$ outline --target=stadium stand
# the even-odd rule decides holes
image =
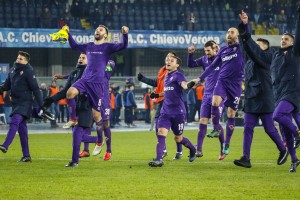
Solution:
[[[192,30],[207,30],[220,31],[237,24],[237,16],[241,9],[246,10],[249,14],[254,32],[261,34],[278,34],[286,31],[293,32],[293,24],[288,23],[295,18],[295,11],[294,7],[298,5],[300,1],[296,0],[288,0],[283,2],[276,0],[244,0],[240,1],[228,0],[129,0],[20,0],[16,1],[4,0],[0,0],[0,28],[58,28],[66,23],[72,23],[73,28],[82,29],[92,29],[102,23],[106,24],[111,29],[119,29],[122,24],[127,24],[133,30]],[[48,16],[49,23],[42,23],[44,8],[48,8],[50,12]],[[191,16],[192,12],[194,17],[192,23]]]

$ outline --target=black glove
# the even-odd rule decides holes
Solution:
[[[2,87],[0,85],[0,94],[2,95],[4,91]]]
[[[40,110],[38,114],[38,116],[39,116],[44,119],[44,118],[50,120],[51,121],[55,120],[55,115],[47,111],[46,108],[42,107],[44,108],[38,109]]]
[[[192,88],[195,84],[196,83],[192,81],[187,84],[188,89]]]
[[[240,37],[242,38],[243,42],[249,41],[248,40],[250,37],[251,39],[251,34],[249,33],[244,33],[246,34],[241,34]]]
[[[247,33],[246,32],[245,26],[242,21],[238,26],[238,28],[237,28],[239,32],[240,35]]]
[[[141,81],[144,77],[140,72],[137,76],[138,80]]]
[[[158,98],[159,98],[159,94],[153,93],[151,93],[150,96],[151,99]]]
[[[53,98],[49,97],[46,97],[43,101],[43,105],[42,106],[43,108],[47,108],[51,106],[50,105],[54,102]]]

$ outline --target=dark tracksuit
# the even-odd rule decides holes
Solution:
[[[188,92],[187,94],[187,98],[188,114],[188,120],[186,121],[190,122],[193,122],[195,117],[196,109],[196,96],[195,89],[191,88]]]
[[[135,100],[135,98],[134,94],[132,90],[128,90],[126,94],[126,98],[124,102],[125,112],[125,123],[128,124],[128,125],[133,123],[133,118],[134,116],[133,109],[137,107]]]
[[[74,127],[72,131],[73,133],[73,145],[72,158],[72,162],[77,163],[78,163],[79,159],[79,155],[81,142],[94,143],[98,142],[97,141],[97,136],[90,136],[91,129],[92,115],[92,108],[89,100],[87,96],[85,95],[79,95],[76,100],[76,111],[78,119],[78,124]],[[53,96],[51,98],[55,101],[66,98],[66,95],[67,91],[72,85],[74,83],[79,79],[80,79],[85,68],[85,65],[77,65],[76,70],[72,71],[70,74],[63,90],[62,90]]]
[[[14,138],[17,131],[18,131],[22,148],[23,156],[26,157],[30,157],[28,142],[28,130],[27,126],[26,121],[31,116],[33,103],[33,94],[35,98],[40,109],[42,105],[42,96],[32,67],[30,64],[22,65],[14,62],[14,66],[11,70],[3,86],[4,91],[11,90],[12,106],[11,121],[8,132],[7,136],[3,145],[4,147],[8,148],[12,142]]]
[[[270,65],[263,62],[255,57],[249,50],[248,46],[246,46],[241,50],[244,50],[245,58],[245,101],[243,110],[244,112],[244,128],[243,151],[243,155],[247,158],[245,159],[250,159],[250,152],[253,136],[254,128],[260,118],[264,127],[265,131],[274,142],[276,145],[279,151],[284,151],[285,149],[284,145],[274,124],[272,117],[274,111],[275,105],[273,92],[272,87],[272,81],[271,76]],[[273,52],[273,49],[269,49],[265,52]],[[242,42],[239,43],[243,46]]]
[[[120,93],[116,93],[115,102],[115,107],[116,111],[115,118],[115,122],[118,124],[120,121],[119,117],[120,117],[122,105],[122,97]]]
[[[258,59],[270,65],[273,90],[275,100],[275,104],[276,108],[273,114],[273,119],[279,123],[283,128],[286,139],[286,143],[293,162],[297,160],[296,152],[293,147],[294,139],[294,135],[297,135],[297,130],[296,126],[292,123],[291,117],[292,113],[299,112],[300,106],[300,45],[299,41],[300,31],[300,21],[297,19],[296,28],[296,36],[294,41],[294,45],[287,48],[282,48],[277,51],[273,52],[265,52],[261,50],[251,38],[251,36],[248,32],[242,35],[243,41],[244,46]]]

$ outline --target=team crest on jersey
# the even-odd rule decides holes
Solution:
[[[172,82],[173,78],[173,77],[171,77],[170,79]]]
[[[23,73],[23,71],[21,71],[20,74],[21,76]]]
[[[287,51],[284,51],[284,55],[288,54],[287,53]]]
[[[237,47],[234,47],[233,50],[236,51]]]

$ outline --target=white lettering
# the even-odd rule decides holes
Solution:
[[[0,32],[0,42],[4,42],[4,40],[2,32]]]
[[[13,32],[9,32],[7,36],[8,43],[9,42],[14,42],[15,40],[14,36],[15,38],[15,36]]]
[[[222,59],[223,63],[225,61],[231,60],[233,58],[237,57],[237,53],[235,53],[235,54],[223,57]]]
[[[174,87],[168,86],[169,87],[164,87],[164,91],[169,91],[174,90]]]

